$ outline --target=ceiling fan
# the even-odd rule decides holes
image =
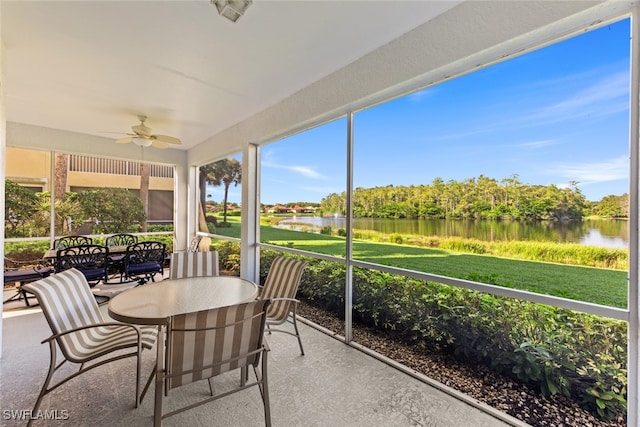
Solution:
[[[128,137],[121,138],[116,140],[116,143],[121,144],[133,142],[135,144],[141,147],[145,147],[152,146],[161,149],[166,149],[172,144],[181,144],[181,140],[175,137],[165,135],[153,134],[152,129],[145,125],[147,117],[143,115],[139,115],[140,124],[132,126],[133,133],[127,133]]]

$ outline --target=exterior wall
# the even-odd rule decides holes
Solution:
[[[24,185],[30,186],[31,184],[42,183],[44,191],[48,191],[49,181],[51,174],[51,151],[33,150],[11,147],[7,147],[5,158],[6,177]],[[109,187],[135,189],[139,189],[140,183],[140,177],[136,175],[93,173],[69,171],[67,178],[67,191],[73,187],[83,187],[87,188],[104,187],[107,182]],[[150,177],[149,190],[158,190],[173,191],[173,178]]]
[[[7,146],[5,156],[6,177],[26,187],[37,188],[41,191],[49,191],[52,164],[50,151],[25,149]],[[139,195],[140,175],[131,175],[69,171],[67,177],[67,191],[79,192],[101,187],[122,188],[128,189]],[[174,189],[174,178],[153,177],[149,178],[149,222],[172,222],[174,217],[173,195]]]
[[[67,179],[68,189],[74,187],[94,188],[107,186],[115,188],[140,189],[140,177],[132,175],[123,175],[96,173],[77,172],[69,171]],[[149,186],[150,190],[158,190],[173,191],[173,178],[168,178],[149,177]]]
[[[31,186],[41,185],[43,191],[49,191],[49,179],[51,176],[51,157],[50,152],[7,147],[5,155],[5,162],[6,178],[13,180],[22,185]]]

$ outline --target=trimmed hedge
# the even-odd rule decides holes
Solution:
[[[627,323],[541,304],[494,296],[488,294],[366,269],[353,268],[353,321],[363,325],[375,327],[396,339],[423,350],[438,351],[466,361],[485,365],[497,372],[536,389],[548,396],[559,394],[571,397],[603,419],[611,419],[625,414],[627,383]],[[308,303],[329,310],[339,318],[344,318],[345,267],[340,264],[305,257],[308,263],[297,296]],[[280,253],[264,249],[261,253],[260,281],[264,282],[272,261]],[[219,244],[222,265],[236,263],[226,260],[235,249],[226,242]]]

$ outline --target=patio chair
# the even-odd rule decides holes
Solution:
[[[46,265],[45,261],[41,259],[30,261],[17,261],[4,257],[4,286],[13,283],[17,284],[16,293],[8,299],[3,301],[3,304],[24,298],[26,306],[30,306],[29,299],[26,291],[23,286],[28,283],[47,277],[53,272],[53,268]]]
[[[138,242],[138,237],[131,234],[122,233],[120,234],[115,234],[106,238],[106,247],[126,247]],[[120,275],[120,282],[123,282],[124,272],[124,256],[123,252],[118,254],[110,254],[110,273]]]
[[[192,277],[215,276],[219,275],[219,259],[217,250],[208,252],[175,252],[171,254],[170,267],[170,279],[175,279]]]
[[[56,239],[53,244],[52,249],[62,249],[73,246],[84,245],[93,243],[92,238],[84,236],[79,235],[77,236],[67,236]]]
[[[136,360],[136,408],[140,402],[141,353],[143,348],[151,348],[156,340],[157,326],[145,326],[141,327],[105,320],[92,294],[85,277],[79,270],[71,269],[23,286],[29,292],[35,294],[52,332],[51,336],[41,342],[49,344],[50,352],[49,370],[31,414],[37,414],[43,397],[68,381],[85,372],[109,362],[135,356]],[[79,370],[52,385],[52,379],[57,370],[66,362],[81,364]],[[56,343],[62,354],[63,360],[59,364],[56,360],[58,355]],[[35,419],[30,418],[28,425]],[[77,392],[70,389],[69,393]]]
[[[109,258],[109,249],[105,246],[87,244],[64,248],[57,251],[56,262],[56,271],[60,272],[74,268],[80,271],[85,277],[92,287],[102,280],[106,282],[108,278]]]
[[[257,381],[242,384],[223,393],[213,396],[166,414],[155,414],[163,419],[192,408],[218,399],[253,386],[259,386],[264,408],[266,426],[271,425],[267,375],[267,359],[268,345],[263,340],[267,308],[270,304],[270,300],[257,300],[252,302],[182,315],[174,316],[170,319],[167,335],[168,355],[165,382],[169,390],[203,379],[208,379],[212,391],[211,382],[213,377],[237,369],[242,371],[252,367]],[[257,367],[261,360],[261,369]]]
[[[204,240],[202,236],[195,235],[190,241],[189,245],[186,250],[173,250],[176,252],[183,252],[194,253],[199,252],[200,245],[202,240]],[[165,264],[170,264],[171,262],[171,258],[172,254],[171,253],[167,253],[167,257],[165,260]]]
[[[149,281],[155,281],[155,275],[163,272],[166,255],[166,246],[163,242],[148,241],[136,243],[127,247],[124,258],[124,273],[127,280],[137,281],[141,285]]]
[[[106,246],[110,247],[113,246],[128,246],[134,244],[138,242],[137,236],[130,234],[126,234],[115,234],[110,236],[106,238]]]
[[[259,297],[261,299],[269,299],[273,302],[269,307],[267,314],[267,319],[266,323],[268,332],[281,332],[296,336],[300,347],[301,355],[304,355],[303,347],[297,325],[296,312],[298,300],[295,297],[299,286],[303,271],[307,264],[306,262],[284,257],[276,257],[270,267],[266,280]],[[284,324],[286,321],[293,325],[295,333],[284,329],[278,329],[271,327]]]
[[[194,253],[199,251],[199,246],[203,236],[197,235],[191,239],[187,252]]]

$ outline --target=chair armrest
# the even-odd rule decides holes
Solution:
[[[47,277],[53,272],[53,268],[51,266],[43,264],[41,264],[33,266],[33,271],[38,274],[42,277]]]
[[[287,301],[292,302],[295,304],[299,303],[300,301],[296,299],[292,298],[270,298],[270,299],[272,302],[277,301]]]
[[[5,271],[14,270],[20,269],[20,267],[25,266],[29,266],[34,268],[41,267],[46,267],[48,263],[43,259],[38,259],[23,261],[18,261],[10,259],[5,257],[4,260],[5,267],[4,268]]]
[[[99,327],[110,326],[124,326],[133,328],[136,332],[138,336],[138,341],[141,342],[141,332],[138,326],[119,322],[106,322],[93,325],[82,326],[77,328],[72,329],[52,335],[41,342],[43,344],[50,341],[61,337],[65,335],[83,330]]]

